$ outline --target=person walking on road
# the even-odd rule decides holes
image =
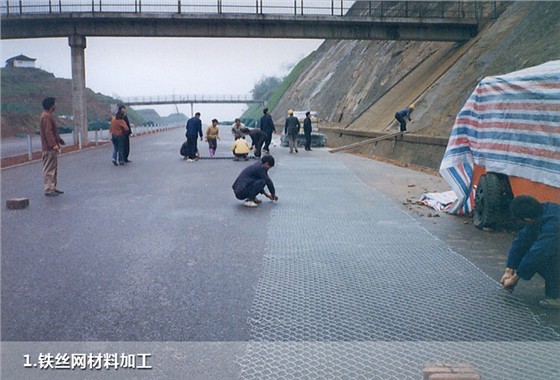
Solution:
[[[123,151],[124,162],[127,163],[131,162],[131,160],[129,160],[130,148],[130,138],[132,134],[132,132],[130,122],[126,113],[127,109],[125,105],[124,104],[119,107],[119,111],[124,115],[123,119],[127,125],[128,129],[129,130],[124,133],[123,148],[124,153]]]
[[[270,144],[272,139],[272,135],[275,130],[274,123],[272,117],[269,113],[269,109],[264,107],[263,114],[260,120],[260,128],[266,135],[265,143],[263,149],[266,153],[270,153]]]
[[[273,201],[279,200],[275,193],[274,185],[268,174],[268,170],[274,166],[275,162],[274,158],[270,155],[265,155],[258,161],[242,170],[232,186],[236,198],[240,200],[244,200],[244,206],[249,207],[256,207],[262,202],[257,196],[261,194]],[[265,192],[265,186],[267,187],[270,193]]]
[[[560,205],[553,203],[541,203],[536,199],[528,195],[519,195],[511,202],[510,209],[513,215],[525,224],[517,234],[510,249],[507,260],[507,267],[500,281],[505,290],[513,291],[520,278],[530,280],[536,272],[545,279],[545,298],[539,302],[540,307],[560,310]]]
[[[303,127],[305,138],[305,150],[307,151],[311,151],[311,134],[312,130],[311,113],[309,110],[305,115],[306,117],[304,121],[304,125]]]
[[[266,135],[264,132],[259,129],[254,129],[244,128],[243,133],[250,136],[252,141],[251,148],[252,150],[254,147],[254,155],[257,159],[261,157],[261,150],[264,143],[266,139]]]
[[[219,132],[218,123],[219,123],[217,119],[213,119],[211,125],[207,127],[205,135],[207,136],[205,138],[208,143],[209,147],[209,151],[210,157],[214,157],[215,153],[217,149],[217,140],[219,140]]]
[[[64,193],[57,188],[58,160],[58,156],[60,149],[60,145],[65,145],[64,140],[60,137],[58,129],[53,116],[56,109],[54,97],[47,97],[42,102],[43,111],[40,117],[40,133],[42,149],[43,172],[44,192],[45,196],[57,196]]]
[[[112,163],[116,166],[125,164],[124,155],[124,141],[125,135],[128,130],[128,126],[124,120],[124,115],[119,110],[111,121],[110,128],[111,138],[113,145]]]
[[[298,118],[293,115],[294,111],[290,109],[288,112],[288,116],[285,122],[284,132],[287,136],[290,150],[289,153],[293,153],[294,149],[297,154],[298,153],[297,144],[297,136],[299,132],[301,126]]]
[[[406,124],[406,119],[408,119],[408,121],[412,121],[411,118],[411,114],[414,109],[415,109],[415,105],[411,104],[406,109],[399,111],[395,114],[395,118],[400,124],[400,132],[405,132],[407,131]]]
[[[199,135],[202,142],[203,138],[202,125],[200,118],[201,115],[200,112],[196,112],[194,116],[187,121],[186,128],[187,147],[186,152],[186,156],[189,161],[194,161],[198,159],[198,153],[197,140]]]

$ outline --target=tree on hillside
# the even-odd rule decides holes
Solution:
[[[264,77],[258,81],[254,86],[253,90],[251,90],[252,95],[254,99],[264,100],[268,100],[271,96],[275,89],[282,83],[282,79],[277,77]]]

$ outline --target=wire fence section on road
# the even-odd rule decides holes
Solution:
[[[263,15],[268,14],[302,16],[306,15],[345,16],[383,18],[438,18],[461,19],[485,19],[496,18],[500,7],[506,1],[480,1],[476,0],[436,1],[336,0],[4,0],[0,6],[0,13],[4,15],[77,13],[144,13],[167,14],[171,13],[182,14],[250,14]]]

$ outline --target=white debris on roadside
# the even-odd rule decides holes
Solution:
[[[438,193],[423,193],[420,199],[419,203],[423,204],[430,207],[439,212],[441,211],[445,211],[448,206],[457,200],[457,194],[452,190],[444,192]]]

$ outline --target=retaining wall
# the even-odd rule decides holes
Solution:
[[[448,142],[448,138],[432,137],[410,134],[406,134],[401,137],[393,138],[374,142],[353,148],[348,152],[354,152],[369,156],[374,156],[396,160],[409,164],[418,165],[438,170]],[[320,128],[319,132],[324,134],[327,138],[327,147],[334,148],[382,136],[385,134],[381,133],[358,131],[351,131],[335,128]]]

